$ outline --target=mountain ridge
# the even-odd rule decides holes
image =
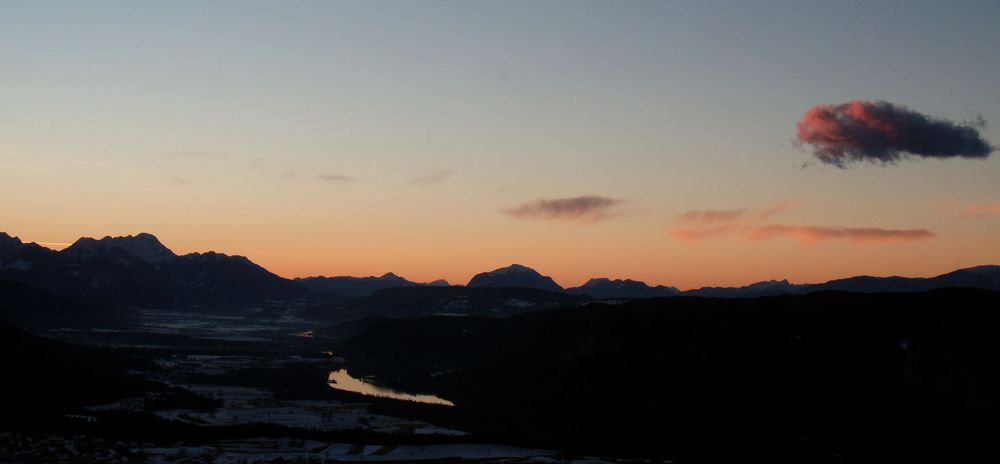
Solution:
[[[448,286],[447,281],[439,280],[426,283],[420,283],[408,280],[391,272],[387,272],[380,276],[357,277],[353,276],[317,276],[292,279],[297,283],[311,290],[324,293],[333,293],[352,298],[360,298],[369,296],[381,290],[398,287],[429,286]]]
[[[264,304],[270,301],[337,301],[369,297],[384,289],[426,286],[447,286],[447,282],[416,283],[390,272],[377,277],[321,276],[290,279],[275,274],[246,257],[209,251],[177,255],[150,233],[98,239],[83,237],[59,252],[0,231],[0,279],[29,284],[59,296],[102,304],[141,306],[203,305],[241,307]],[[826,290],[837,290],[866,293],[923,291],[948,287],[970,287],[1000,291],[1000,265],[982,265],[959,269],[932,277],[899,277],[854,276],[812,284],[794,284],[786,280],[761,281],[740,287],[705,287],[683,291],[664,285],[651,286],[642,281],[627,279],[594,278],[577,287],[563,288],[552,278],[520,263],[474,275],[466,286],[470,288],[530,288],[608,300],[684,296],[738,298],[809,293]]]

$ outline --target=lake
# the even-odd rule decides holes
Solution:
[[[436,396],[427,394],[413,394],[375,385],[362,379],[355,378],[349,375],[346,369],[340,369],[335,371],[330,372],[328,379],[329,387],[339,390],[353,392],[371,396],[424,403],[451,406],[455,406],[452,402]]]

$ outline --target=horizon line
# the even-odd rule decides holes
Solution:
[[[349,274],[333,275],[320,274],[287,276],[279,274],[258,263],[245,254],[232,254],[211,250],[178,254],[162,243],[156,235],[148,232],[139,232],[135,234],[116,236],[106,235],[102,238],[121,238],[134,237],[141,234],[151,235],[162,245],[177,256],[199,253],[217,253],[235,257],[244,257],[267,271],[286,280],[291,280],[311,278],[334,278],[339,277],[362,278],[377,278],[388,274],[392,274],[414,283],[426,284],[438,281],[445,281],[450,286],[466,286],[469,281],[478,274],[486,273],[516,265],[520,265],[531,269],[543,276],[551,279],[564,290],[579,287],[594,279],[629,280],[642,283],[651,287],[663,286],[676,289],[683,292],[708,288],[741,288],[761,283],[786,281],[791,285],[803,286],[820,284],[838,280],[859,277],[892,278],[896,277],[916,279],[928,279],[959,270],[988,266],[997,266],[997,264],[980,264],[969,266],[961,266],[957,264],[951,270],[931,275],[908,276],[899,274],[883,275],[878,275],[866,273],[843,276],[830,279],[820,282],[806,282],[796,283],[785,277],[760,280],[753,281],[739,285],[703,285],[695,287],[683,288],[668,284],[660,283],[652,283],[644,280],[625,277],[617,278],[597,276],[589,278],[579,285],[571,286],[566,286],[559,283],[556,278],[539,271],[534,267],[515,262],[488,270],[476,272],[466,279],[464,284],[457,284],[440,277],[422,282],[413,281],[392,270],[383,272],[378,275],[353,275]],[[0,232],[20,241],[25,244],[34,244],[58,253],[76,243],[36,241],[26,241],[15,235]],[[64,245],[58,248],[51,247],[45,245]],[[94,237],[81,236],[81,239]]]

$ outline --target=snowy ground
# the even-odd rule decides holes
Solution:
[[[212,411],[196,411],[188,409],[176,409],[156,411],[156,415],[162,418],[202,425],[227,426],[258,423],[278,425],[293,428],[322,431],[364,430],[382,433],[399,433],[453,435],[465,435],[460,431],[438,427],[424,422],[369,413],[365,404],[309,400],[292,401],[275,399],[268,391],[254,388],[214,385],[178,385],[201,395],[222,400],[224,406]]]
[[[178,334],[197,338],[214,340],[266,342],[270,339],[268,335],[278,332],[298,331],[302,322],[291,320],[270,320],[265,323],[249,322],[244,316],[230,316],[207,313],[170,310],[136,309],[140,322],[137,331],[160,334]]]
[[[281,459],[290,461],[303,458],[311,462],[338,461],[359,462],[363,461],[384,462],[443,460],[455,459],[482,462],[573,462],[577,463],[592,462],[609,462],[592,459],[557,459],[554,451],[509,446],[482,444],[461,444],[406,446],[380,445],[360,445],[344,443],[325,443],[305,440],[269,439],[259,439],[221,442],[210,446],[183,448],[150,448],[141,451],[148,456],[150,464],[167,464],[196,458],[197,462],[208,462],[217,464],[266,462]]]

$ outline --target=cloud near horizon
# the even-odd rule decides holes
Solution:
[[[777,224],[771,224],[751,228],[745,237],[749,240],[759,240],[785,236],[791,236],[805,244],[812,244],[828,240],[842,239],[862,243],[906,242],[936,237],[934,233],[925,229],[909,229],[905,230],[874,228],[827,227]]]
[[[519,219],[554,220],[564,221],[579,220],[586,222],[596,222],[611,218],[616,215],[615,210],[624,200],[595,195],[575,197],[554,199],[541,199],[526,203],[510,209],[502,210],[504,213]]]
[[[705,239],[729,234],[738,229],[731,225],[713,225],[715,226],[704,227],[682,228],[669,229],[668,234],[679,240],[686,242],[696,242]]]
[[[980,135],[979,129],[985,122],[957,124],[946,119],[924,115],[906,107],[883,101],[870,101],[854,100],[839,105],[821,104],[813,107],[806,112],[797,124],[797,143],[812,146],[813,155],[822,162],[843,168],[849,163],[866,161],[871,163],[887,165],[911,157],[940,158],[986,158],[996,149]]]
[[[720,210],[692,210],[679,215],[676,222],[683,225],[666,231],[669,235],[680,241],[692,243],[707,239],[736,235],[741,233],[744,240],[754,241],[784,236],[796,238],[801,244],[813,244],[829,240],[846,240],[857,243],[880,243],[910,241],[935,237],[934,233],[925,229],[896,230],[871,227],[860,228],[854,227],[830,227],[806,225],[772,224],[761,223],[772,217],[783,213],[798,206],[798,202],[794,200],[787,200],[755,212],[744,209]]]

